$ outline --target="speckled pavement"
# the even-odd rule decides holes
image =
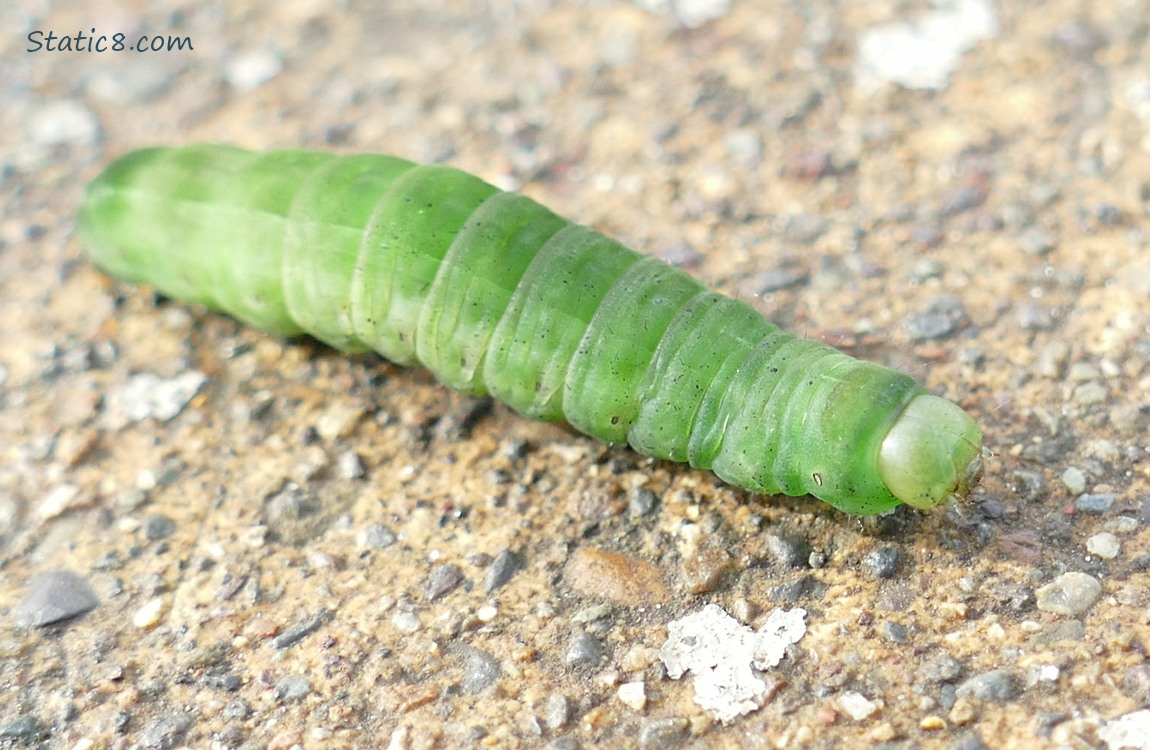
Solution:
[[[641,2],[329,3],[89,3],[22,0],[0,13],[0,747],[91,748],[948,748],[1122,748],[1150,733],[1150,530],[1150,7],[1143,0],[917,3]],[[458,166],[531,197],[747,300],[788,329],[911,373],[979,419],[990,452],[982,485],[958,508],[856,519],[813,500],[753,496],[686,467],[654,461],[441,389],[426,372],[335,352],[311,340],[284,341],[107,277],[89,267],[72,232],[84,184],[112,159],[138,146],[200,142],[390,153]],[[167,52],[47,51],[47,33],[71,36],[188,37],[194,48]],[[726,633],[716,668],[732,675],[710,685],[667,654],[668,634],[687,631],[689,647],[710,632]]]

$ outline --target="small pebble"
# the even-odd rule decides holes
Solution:
[[[847,691],[839,695],[837,703],[841,710],[856,721],[862,721],[874,715],[880,708],[878,704],[868,699],[860,693],[852,691]]]
[[[355,451],[345,451],[338,456],[337,463],[337,471],[340,477],[344,479],[356,479],[364,477],[366,472],[361,459]]]
[[[968,316],[959,299],[953,295],[941,295],[932,300],[926,310],[912,315],[906,321],[905,328],[912,341],[918,342],[944,338],[956,332]]]
[[[1077,496],[1085,492],[1086,486],[1086,478],[1082,471],[1075,467],[1069,467],[1062,473],[1061,478],[1064,485],[1071,494]]]
[[[503,586],[511,580],[515,573],[522,569],[524,562],[521,555],[509,549],[505,549],[496,556],[485,573],[484,586],[485,593],[489,593]]]
[[[1118,556],[1120,549],[1120,542],[1114,534],[1107,532],[1101,532],[1088,538],[1086,542],[1086,548],[1088,552],[1103,559],[1113,559]]]
[[[136,628],[143,629],[151,629],[157,625],[162,621],[165,611],[165,603],[163,597],[154,597],[138,609],[133,617],[133,624]]]
[[[1078,512],[1100,514],[1109,511],[1113,504],[1116,498],[1115,494],[1105,493],[1082,494],[1075,502],[1075,507]]]
[[[468,647],[465,654],[463,674],[460,686],[465,693],[479,693],[494,683],[502,676],[502,670],[494,656],[482,650]]]
[[[1069,572],[1059,576],[1050,583],[1036,590],[1035,595],[1037,606],[1042,611],[1069,616],[1077,616],[1083,614],[1096,602],[1102,591],[1102,587],[1099,581],[1090,575],[1079,572]]]
[[[376,523],[371,525],[357,535],[356,541],[358,546],[379,549],[387,548],[396,543],[397,537],[394,532],[381,524]]]
[[[275,695],[281,701],[287,703],[296,702],[301,700],[313,692],[313,688],[310,682],[306,677],[298,676],[288,676],[278,682],[275,689]]]
[[[419,617],[415,613],[405,612],[397,612],[391,619],[393,626],[400,631],[409,633],[418,631],[422,627],[422,623]]]
[[[636,711],[641,711],[645,708],[646,704],[645,684],[641,681],[625,683],[619,686],[616,693],[618,698],[623,704]]]
[[[690,723],[688,719],[676,716],[652,720],[643,725],[639,733],[638,742],[640,750],[661,750],[679,745],[689,737]]]
[[[157,541],[165,539],[172,535],[176,529],[176,523],[169,517],[162,515],[156,515],[147,519],[144,524],[144,530],[145,538],[149,541]]]
[[[97,143],[100,137],[99,121],[91,111],[77,100],[62,99],[45,103],[31,114],[27,123],[27,133],[32,143],[43,147],[70,146],[90,147]]]
[[[972,677],[959,685],[956,691],[956,695],[961,698],[974,698],[985,701],[998,702],[1005,702],[1016,696],[1020,691],[1020,685],[1012,673],[1004,669],[996,669]]]
[[[600,640],[590,633],[582,632],[575,636],[565,656],[565,662],[571,666],[595,666],[604,656],[604,650]]]
[[[808,561],[811,551],[810,545],[805,538],[795,533],[782,531],[775,531],[767,534],[766,538],[767,550],[775,562],[785,567],[803,567]]]
[[[269,81],[281,72],[283,65],[282,57],[276,51],[265,49],[240,53],[226,63],[224,77],[230,85],[241,91],[251,91]]]
[[[961,663],[945,652],[939,652],[921,664],[921,672],[923,679],[928,682],[938,684],[951,682],[957,679],[964,671]]]
[[[170,378],[162,378],[152,373],[141,373],[133,376],[124,384],[109,394],[105,411],[105,422],[113,429],[119,429],[130,423],[152,418],[162,421],[169,421],[179,414],[207,380],[207,375],[197,371],[190,371]]]
[[[99,605],[99,599],[89,584],[74,572],[64,570],[38,574],[29,581],[26,595],[15,607],[14,613],[17,624],[26,627],[38,627],[63,621],[84,614]]]
[[[906,643],[908,636],[908,629],[904,626],[896,622],[884,621],[881,626],[881,631],[883,635],[888,641],[899,644]]]
[[[570,719],[571,709],[570,699],[561,694],[551,694],[544,703],[544,723],[549,730],[555,731],[566,726]]]
[[[943,196],[939,209],[944,216],[953,216],[977,207],[983,203],[988,195],[986,189],[976,184],[966,184],[953,189]]]
[[[463,572],[458,566],[451,564],[442,564],[433,569],[429,575],[425,587],[425,599],[430,602],[440,599],[459,585],[464,579]]]
[[[1073,397],[1076,402],[1083,405],[1090,405],[1104,402],[1108,397],[1108,393],[1106,387],[1100,383],[1095,381],[1091,381],[1078,386],[1074,390]]]
[[[644,487],[636,487],[629,491],[627,496],[628,502],[628,513],[631,518],[638,518],[650,514],[655,508],[658,502],[658,497],[654,492]]]
[[[899,565],[900,559],[900,553],[898,549],[893,547],[879,547],[869,552],[864,559],[864,565],[878,578],[889,578],[894,575]]]
[[[161,714],[150,721],[144,727],[140,733],[140,741],[145,748],[178,748],[184,735],[194,722],[194,717],[190,714],[173,711],[169,711]]]
[[[1119,516],[1106,522],[1104,526],[1105,530],[1115,534],[1129,534],[1137,530],[1139,524],[1137,519],[1127,516]]]

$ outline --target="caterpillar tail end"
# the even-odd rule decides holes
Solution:
[[[880,476],[892,494],[907,505],[924,510],[955,502],[966,497],[982,475],[982,434],[974,420],[956,404],[940,397],[929,394],[922,394],[912,399],[894,423],[881,444],[878,460]]]

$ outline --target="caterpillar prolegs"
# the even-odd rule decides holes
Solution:
[[[612,444],[626,442],[641,453],[710,470],[732,485],[763,493],[810,494],[846,512],[871,515],[903,502],[925,510],[966,495],[980,474],[982,437],[978,426],[956,404],[931,394],[911,377],[783,332],[747,304],[710,291],[683,271],[642,255],[589,228],[561,218],[529,198],[497,188],[462,171],[381,155],[337,155],[301,150],[251,152],[226,145],[138,150],[113,163],[89,185],[80,214],[80,231],[94,264],[119,277],[150,284],[169,296],[209,306],[279,336],[307,333],[343,351],[375,350],[398,364],[422,364],[447,386],[470,395],[489,394],[531,418],[558,420]]]

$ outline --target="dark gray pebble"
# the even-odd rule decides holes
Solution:
[[[275,689],[275,694],[278,699],[283,702],[288,703],[300,701],[313,692],[313,688],[310,682],[306,677],[300,676],[288,676],[278,682]]]
[[[157,748],[161,750],[167,750],[179,746],[184,735],[193,722],[193,716],[180,712],[169,712],[156,717],[149,722],[140,733],[140,743],[147,748]]]
[[[332,617],[331,610],[321,609],[315,616],[308,621],[284,632],[273,638],[271,642],[274,648],[283,649],[294,645],[307,636],[315,632]]]
[[[774,602],[792,604],[806,599],[819,601],[830,587],[810,574],[802,576],[798,579],[774,586],[768,589],[767,598]]]
[[[1116,497],[1114,494],[1106,493],[1088,493],[1080,496],[1075,502],[1075,507],[1078,512],[1100,514],[1109,511],[1115,501]]]
[[[890,578],[897,571],[900,561],[900,553],[897,548],[886,546],[871,550],[864,558],[864,563],[873,575],[879,578]]]
[[[582,632],[574,637],[565,656],[565,662],[571,666],[595,666],[604,656],[604,649],[599,639],[590,633]]]
[[[442,564],[433,569],[429,575],[425,587],[425,597],[428,602],[435,601],[443,597],[461,583],[464,579],[463,572],[458,566],[451,564]]]
[[[495,683],[500,677],[502,672],[497,660],[490,653],[474,648],[465,648],[464,665],[461,687],[465,693],[478,693]]]
[[[176,529],[176,523],[169,517],[162,515],[158,515],[150,517],[146,520],[143,526],[145,537],[148,541],[157,541],[165,539],[172,535]]]
[[[811,552],[810,546],[806,539],[799,535],[792,532],[780,531],[769,532],[766,538],[767,549],[774,561],[785,567],[802,567],[806,565]]]
[[[1020,693],[1020,686],[1014,675],[1006,669],[996,669],[972,677],[960,685],[956,691],[958,696],[993,702],[1006,702]]]
[[[963,672],[962,664],[946,652],[938,652],[924,662],[921,667],[920,674],[925,681],[932,683],[947,683],[956,680]]]
[[[912,341],[923,341],[943,338],[952,335],[968,317],[967,313],[958,298],[952,295],[941,295],[932,300],[924,311],[912,315],[905,323],[905,327]]]
[[[505,549],[495,557],[485,574],[484,586],[486,593],[490,593],[508,583],[517,571],[522,569],[524,562],[521,555],[509,549]]]
[[[64,570],[47,572],[34,576],[28,584],[28,592],[15,609],[16,622],[22,626],[35,627],[52,624],[78,616],[95,608],[100,602],[89,584],[73,572]]]
[[[638,518],[650,514],[655,508],[658,502],[658,496],[652,491],[643,487],[636,487],[629,491],[627,496],[628,502],[628,513],[631,518]]]
[[[1045,479],[1041,473],[1030,469],[1016,469],[1009,474],[1012,481],[1012,489],[1019,494],[1021,500],[1028,502],[1033,502],[1045,496],[1047,492]]]

